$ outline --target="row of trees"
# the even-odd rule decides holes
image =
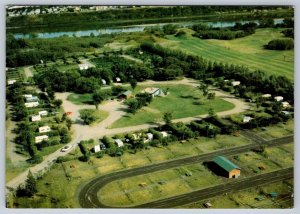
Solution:
[[[252,34],[255,33],[255,29],[257,28],[257,24],[253,22],[251,22],[243,24],[237,22],[234,27],[226,28],[215,28],[202,24],[194,25],[193,24],[192,29],[197,32],[193,34],[193,36],[198,37],[202,39],[215,39],[226,40],[230,40],[247,36]]]

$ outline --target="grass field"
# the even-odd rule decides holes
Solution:
[[[217,112],[233,109],[234,105],[217,97],[213,100],[208,100],[202,96],[202,92],[198,89],[194,87],[185,85],[174,86],[172,85],[153,85],[153,87],[158,87],[164,89],[169,88],[169,94],[163,97],[154,97],[152,102],[148,106],[143,108],[134,114],[129,113],[124,116],[113,124],[112,124],[110,128],[116,128],[137,125],[148,123],[154,123],[162,121],[163,115],[166,112],[172,112],[173,116],[173,119],[183,118],[205,114],[207,114],[209,109],[212,108]],[[140,91],[137,88],[136,91]],[[203,104],[199,104],[200,101]]]
[[[211,60],[248,66],[250,68],[254,70],[259,69],[269,74],[278,75],[282,75],[292,80],[294,79],[294,50],[283,51],[267,50],[263,49],[263,45],[267,44],[272,39],[282,38],[284,36],[279,32],[284,29],[274,29],[266,28],[264,29],[257,29],[255,34],[242,38],[231,40],[213,40],[215,39],[203,40],[191,36],[189,31],[188,36],[179,38],[174,36],[167,36],[168,40],[159,40],[158,42],[162,45],[171,48],[183,50],[185,52],[192,54],[198,55]]]
[[[203,203],[209,202],[212,204],[212,208],[218,209],[219,208],[265,208],[263,209],[272,208],[289,208],[293,207],[293,199],[290,197],[292,193],[293,187],[293,178],[288,180],[282,181],[258,187],[251,188],[244,190],[232,193],[228,193],[228,195],[223,195],[200,201],[190,204],[182,206],[176,208],[205,208]],[[276,192],[280,195],[278,197],[274,198],[269,197],[268,194],[271,192]],[[263,195],[264,199],[259,201],[255,198]]]
[[[98,197],[104,204],[119,207],[126,206],[131,206],[172,196],[189,192],[219,184],[232,181],[232,179],[228,179],[224,177],[217,176],[211,171],[204,167],[201,163],[197,163],[151,173],[118,180],[108,184],[98,192]],[[261,173],[265,173],[288,167],[293,166],[293,162],[292,153],[279,147],[266,148],[264,153],[247,152],[238,155],[238,159],[233,157],[228,157],[233,162],[242,168],[240,179],[255,175]],[[233,194],[228,198],[235,202],[231,204],[230,200],[225,200],[220,206],[233,208],[238,206],[239,208],[256,207],[255,200],[257,194],[256,190],[251,189],[246,191],[246,194],[239,192],[237,194]],[[264,190],[265,195],[273,191],[280,191],[280,188],[276,186],[271,189]],[[259,166],[265,166],[264,170],[257,171]],[[228,201],[229,205],[225,205]]]
[[[149,201],[153,201],[160,198],[164,198],[176,195],[180,192],[180,194],[190,192],[194,190],[221,183],[222,179],[210,172],[201,164],[193,164],[190,165],[152,173],[119,180],[110,183],[98,192],[98,196],[102,202],[108,205],[116,206],[140,204]],[[186,172],[191,173],[191,177],[186,175]]]
[[[253,130],[256,131],[258,135],[266,139],[266,140],[270,140],[275,138],[284,137],[282,136],[292,135],[294,132],[294,120],[290,120],[285,123],[281,123],[267,127],[267,130],[263,131],[259,130],[261,129],[257,129]]]

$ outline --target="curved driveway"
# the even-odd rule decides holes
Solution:
[[[101,203],[98,198],[97,194],[99,190],[107,184],[116,180],[153,172],[161,170],[165,170],[171,168],[194,163],[200,163],[211,160],[214,156],[223,155],[227,156],[234,155],[240,153],[246,152],[253,149],[260,148],[261,145],[257,144],[251,144],[243,146],[229,149],[221,150],[209,153],[191,157],[174,160],[157,164],[126,170],[116,172],[95,178],[90,181],[83,187],[79,193],[78,197],[79,203],[82,207],[87,208],[108,208],[109,206]],[[139,207],[149,208],[164,207],[170,207],[176,205],[176,204],[181,205],[186,202],[186,198],[190,198],[191,195],[193,195],[193,201],[197,201],[202,199],[208,192],[200,189],[199,197],[195,197],[194,193],[199,192],[197,191],[181,195],[176,196],[169,198],[156,201],[136,206]],[[289,143],[293,141],[293,135],[264,142],[263,144],[267,146],[277,146],[282,144]],[[247,187],[251,186],[246,184],[250,181],[255,180],[257,181],[252,185],[258,185],[263,183],[260,179],[256,180],[255,177],[251,177],[242,180],[241,184],[235,184],[239,182],[234,182],[229,185],[237,186],[238,188]],[[214,187],[208,189],[214,189],[215,194],[216,193],[224,191],[229,191],[230,189],[225,188],[222,190],[221,185]],[[266,181],[270,180],[270,174],[262,179]],[[288,173],[291,178],[291,169],[290,169]],[[183,202],[182,200],[179,204],[179,198],[182,198]],[[188,203],[193,202],[188,200],[187,200]]]
[[[94,139],[98,139],[106,135],[113,135],[123,133],[131,132],[156,127],[157,125],[146,124],[121,128],[108,129],[106,128],[126,114],[126,106],[121,102],[115,101],[107,102],[104,104],[99,106],[100,109],[108,112],[109,116],[98,124],[94,126],[87,126],[82,124],[79,119],[79,115],[78,110],[86,108],[94,108],[94,106],[88,105],[76,105],[71,102],[67,100],[67,96],[71,93],[56,93],[55,98],[62,99],[63,103],[62,105],[65,112],[72,111],[71,118],[76,122],[72,126],[73,134],[73,140],[67,145],[72,145],[74,149],[79,141],[83,140]],[[235,107],[230,110],[216,113],[218,114],[216,115],[223,116],[242,112],[250,108],[242,100],[238,99],[233,96],[217,90],[215,90],[216,95],[227,101],[232,103]],[[37,173],[45,169],[51,165],[58,157],[67,155],[71,150],[65,152],[61,152],[58,149],[57,151],[45,157],[43,162],[32,167],[30,169],[32,173]],[[161,81],[159,82],[151,80],[139,83],[139,85],[167,84],[172,85],[180,85],[178,84],[190,85],[194,87],[198,87],[199,83],[192,79],[183,78],[182,80],[170,81]],[[5,184],[8,187],[17,188],[21,184],[27,179],[28,169],[22,173]],[[173,120],[173,122],[188,122],[208,116],[206,115],[201,115],[194,117],[190,117],[178,119]]]

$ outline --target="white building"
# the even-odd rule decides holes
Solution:
[[[101,79],[103,85],[106,85],[107,83],[105,79]]]
[[[39,101],[39,98],[36,96],[32,96],[30,97],[26,97],[26,102],[35,102]]]
[[[38,115],[39,114],[41,116],[47,116],[48,115],[48,111],[44,110],[43,111],[39,111]]]
[[[279,102],[283,100],[283,97],[281,96],[277,96],[273,98],[275,99],[273,100],[277,100],[275,101]]]
[[[27,94],[23,95],[23,97],[28,98],[32,98],[32,94]]]
[[[94,152],[96,153],[101,151],[100,145],[95,145],[94,148]]]
[[[240,85],[240,81],[235,81],[231,82],[232,87],[233,86],[237,86]]]
[[[88,64],[79,64],[79,69],[82,70],[87,70],[89,68]]]
[[[244,116],[243,121],[243,123],[247,123],[251,120],[254,119],[249,116]]]
[[[43,127],[39,127],[39,133],[43,133],[51,131],[51,128],[48,126],[41,126]]]
[[[283,102],[281,103],[283,108],[287,108],[291,106],[290,105],[289,103],[285,101],[286,102]]]
[[[39,136],[35,137],[35,143],[39,143],[45,140],[46,142],[48,140],[48,136],[46,135],[41,135],[43,136]]]
[[[31,118],[32,123],[33,122],[36,121],[40,121],[41,120],[41,116],[39,115],[33,115]]]
[[[121,82],[121,79],[118,77],[116,77],[116,82]]]
[[[28,102],[30,103],[25,103],[25,107],[29,108],[33,107],[37,107],[39,104],[39,102]]]
[[[153,134],[151,133],[146,133],[147,138],[145,138],[143,142],[145,143],[149,142],[153,140]]]
[[[161,132],[159,133],[161,133],[163,138],[168,137],[168,133],[163,131]]]
[[[273,96],[270,94],[264,94],[260,97],[267,98],[269,98]]]
[[[116,143],[118,147],[123,147],[124,145],[123,141],[120,139],[115,139],[115,143]]]
[[[159,88],[149,87],[151,88],[146,88],[141,92],[151,94],[152,97],[158,96],[162,94],[163,93],[160,88]]]
[[[16,81],[15,79],[10,79],[12,80],[8,80],[7,84],[9,85],[13,85]]]

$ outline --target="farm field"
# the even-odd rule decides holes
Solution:
[[[234,180],[218,176],[208,169],[202,164],[202,163],[198,163],[156,172],[149,174],[136,176],[124,179],[121,179],[108,184],[98,192],[98,197],[101,202],[107,205],[117,207],[138,205],[147,202],[154,201],[159,199],[173,196],[193,191],[228,182],[232,182]],[[293,166],[292,156],[290,152],[282,149],[279,147],[273,147],[265,149],[265,152],[261,153],[249,152],[240,154],[237,156],[229,157],[230,160],[242,168],[240,179],[252,176],[256,174],[269,172],[288,167]],[[239,202],[242,206],[246,203],[247,196],[236,197],[235,195],[234,200]],[[263,192],[268,192],[272,190],[266,190]],[[258,169],[263,166],[263,170]],[[251,200],[249,203],[253,203]]]
[[[186,53],[198,55],[210,60],[222,62],[224,63],[244,65],[254,70],[258,69],[271,75],[282,75],[292,80],[294,79],[294,50],[282,51],[270,50],[266,50],[262,47],[273,39],[284,38],[280,32],[284,29],[274,29],[267,28],[263,29],[257,29],[255,34],[242,38],[231,40],[218,40],[210,39],[204,40],[191,36],[191,30],[187,30],[187,37],[166,36],[168,40],[157,40],[162,45],[170,48],[183,50]]]
[[[258,187],[251,188],[237,192],[231,193],[226,194],[228,195],[222,195],[190,204],[184,205],[176,208],[205,208],[204,205],[205,203],[209,202],[212,204],[212,208],[218,209],[219,208],[262,208],[266,209],[271,208],[293,208],[293,200],[291,197],[291,192],[292,194],[294,180],[291,179],[286,180],[270,184]],[[268,194],[271,192],[276,192],[280,195],[275,198],[271,198]],[[258,200],[257,197],[262,197],[261,201]]]
[[[163,115],[166,112],[172,112],[173,116],[173,119],[183,118],[205,114],[207,114],[209,109],[213,108],[215,112],[219,112],[231,109],[235,106],[234,105],[217,97],[213,100],[208,100],[202,96],[202,92],[198,89],[194,87],[185,85],[174,86],[170,85],[152,85],[152,87],[158,87],[164,89],[169,88],[169,94],[165,96],[161,97],[154,97],[152,102],[148,106],[143,108],[134,114],[128,113],[120,119],[110,126],[110,128],[118,128],[123,127],[143,124],[148,123],[156,123],[162,121]],[[140,88],[135,90],[138,91]]]

